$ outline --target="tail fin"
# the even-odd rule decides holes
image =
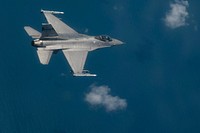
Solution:
[[[25,26],[24,28],[28,35],[35,39],[36,38],[40,38],[41,37],[41,33],[29,26]]]
[[[49,63],[51,56],[53,52],[54,51],[49,51],[41,49],[38,48],[37,53],[41,64],[46,65]]]

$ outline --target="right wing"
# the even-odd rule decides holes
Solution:
[[[74,74],[82,74],[83,72],[83,70],[85,63],[87,57],[88,51],[73,51],[63,50],[63,52],[70,66],[73,71]]]
[[[55,30],[58,35],[67,39],[80,37],[81,35],[73,29],[67,25],[59,19],[53,15],[54,14],[47,12],[49,11],[43,11],[43,13],[48,23],[51,24],[51,25]]]
[[[73,51],[63,50],[63,52],[73,72],[73,76],[96,76],[96,74],[90,74],[89,71],[85,70],[83,70],[85,63],[87,57],[88,51]],[[51,57],[53,52],[54,52],[56,51],[47,50],[41,49],[43,48],[38,48],[37,53],[41,64],[46,65],[49,63]]]

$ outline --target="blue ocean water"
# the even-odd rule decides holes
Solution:
[[[170,29],[164,24],[163,19],[170,8],[169,4],[171,0],[162,1],[154,0],[112,0],[58,1],[41,1],[37,0],[31,1],[20,0],[20,1],[9,0],[1,2],[0,9],[1,13],[0,62],[0,133],[78,133],[82,132],[93,133],[108,133],[112,132],[119,133],[126,133],[137,132],[139,133],[160,132],[200,133],[200,114],[200,65],[199,24],[200,20],[199,9],[200,1],[196,0],[190,1],[188,11],[190,16],[187,20],[188,25],[175,29]],[[92,78],[75,78],[70,75],[70,68],[62,53],[53,56],[48,66],[44,66],[40,64],[36,54],[35,48],[31,47],[30,43],[31,39],[27,35],[23,29],[24,25],[29,25],[39,30],[44,19],[39,9],[59,10],[66,12],[61,17],[63,21],[82,34],[87,30],[89,35],[107,34],[113,37],[118,38],[127,43],[122,46],[98,50],[90,53],[87,60],[86,66],[90,71],[98,74],[98,77]],[[128,105],[126,109],[112,112],[107,112],[102,108],[97,108],[89,106],[84,100],[85,95],[89,90],[89,86],[93,84],[102,85],[107,85],[112,89],[111,93],[127,100]]]

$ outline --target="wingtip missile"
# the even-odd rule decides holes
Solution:
[[[49,11],[41,9],[41,13],[45,13],[56,14],[64,14],[64,12],[56,11]]]
[[[84,73],[86,74],[82,73],[76,73],[72,75],[75,77],[96,77],[97,75],[96,74]]]

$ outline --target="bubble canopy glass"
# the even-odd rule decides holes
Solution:
[[[95,39],[102,40],[100,41],[108,42],[112,41],[112,38],[110,36],[106,35],[98,35],[100,36],[95,36]]]

